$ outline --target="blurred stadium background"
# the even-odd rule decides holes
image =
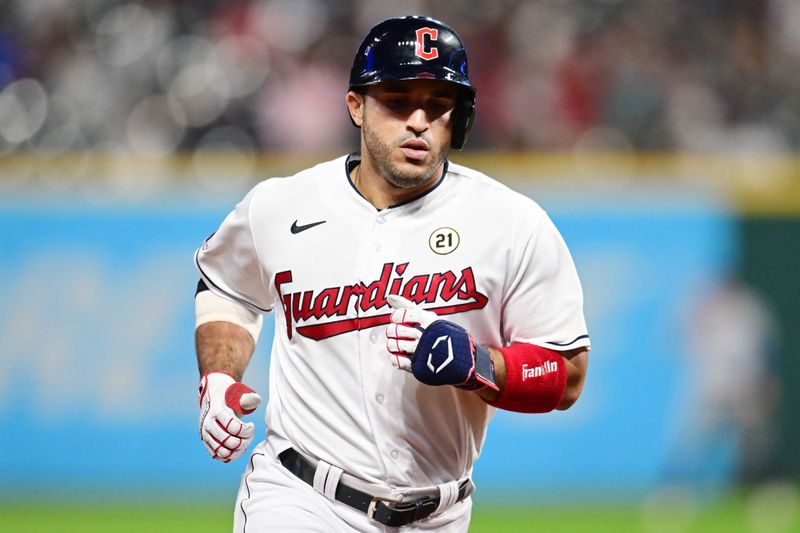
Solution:
[[[478,121],[465,151],[452,156],[530,195],[548,210],[570,244],[583,281],[593,349],[586,391],[569,412],[543,416],[497,415],[477,468],[474,531],[715,531],[754,532],[800,531],[800,423],[800,349],[790,336],[800,322],[800,158],[800,3],[796,0],[441,0],[437,1],[273,0],[214,1],[0,0],[0,332],[0,531],[226,531],[242,465],[213,464],[196,437],[196,370],[193,353],[193,250],[248,188],[264,177],[288,174],[356,147],[357,133],[348,120],[342,100],[353,52],[367,29],[387,16],[418,13],[441,18],[456,27],[468,46],[472,79],[478,90]],[[265,392],[271,325],[267,326],[246,380]]]

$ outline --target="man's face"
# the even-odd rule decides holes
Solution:
[[[394,186],[402,188],[414,188],[433,178],[447,156],[451,142],[453,113],[458,97],[458,88],[451,83],[435,80],[415,80],[411,81],[387,82],[369,86],[364,97],[362,132],[365,148],[378,171]]]

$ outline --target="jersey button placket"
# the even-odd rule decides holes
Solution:
[[[361,251],[358,270],[360,283],[369,286],[379,280],[386,262],[384,240],[388,224],[385,216],[380,213],[374,213],[371,220],[365,224],[364,240]],[[362,375],[366,414],[371,420],[370,425],[374,430],[374,441],[378,454],[388,459],[391,450],[383,437],[384,429],[382,421],[386,416],[386,405],[387,401],[385,385],[379,385],[381,380],[375,379],[375,374]],[[378,325],[358,331],[360,366],[364,369],[375,369],[376,361],[388,360],[388,353],[384,354],[385,346],[385,326]],[[365,311],[357,308],[358,316],[365,317],[387,313],[389,308],[370,308]]]
[[[380,253],[382,249],[382,227],[386,225],[387,219],[387,215],[382,212],[376,216],[373,234],[374,239],[371,246],[372,253]]]

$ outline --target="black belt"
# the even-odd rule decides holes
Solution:
[[[335,499],[367,514],[368,517],[382,524],[392,527],[399,527],[427,517],[433,513],[439,505],[440,497],[426,497],[403,503],[399,503],[373,496],[339,482],[335,492]],[[294,449],[290,448],[279,454],[279,459],[283,466],[306,483],[313,487],[316,467]],[[472,493],[473,487],[472,482],[468,479],[460,483],[456,502],[461,501]]]

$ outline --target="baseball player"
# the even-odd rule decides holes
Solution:
[[[272,178],[255,185],[196,253],[195,261],[201,277],[196,296],[196,347],[200,373],[200,435],[212,458],[227,462],[244,454],[253,437],[253,425],[239,418],[257,408],[261,396],[240,382],[259,335],[263,313],[275,313],[276,329],[271,356],[265,438],[249,456],[235,506],[235,532],[284,531],[324,532],[417,530],[468,531],[473,486],[470,476],[496,408],[537,414],[570,407],[581,393],[590,345],[582,310],[582,290],[569,251],[550,219],[537,204],[479,172],[447,161],[449,150],[462,148],[475,114],[475,90],[469,82],[465,49],[456,32],[441,21],[417,16],[388,19],[373,28],[359,47],[351,71],[346,103],[351,119],[360,130],[360,151],[323,163],[288,178]]]

